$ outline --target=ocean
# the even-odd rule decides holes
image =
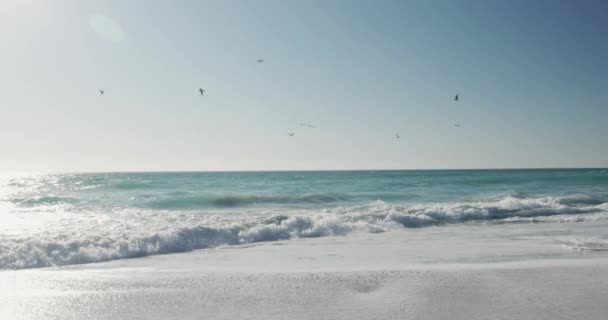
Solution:
[[[608,220],[608,169],[530,169],[526,170],[440,170],[390,171],[244,172],[118,173],[22,174],[0,175],[0,269],[24,269],[87,263],[174,253],[259,242],[347,235],[354,233],[381,233],[397,229],[439,227],[454,224],[497,227],[522,223],[551,223]],[[608,241],[599,240],[588,249],[608,249]]]

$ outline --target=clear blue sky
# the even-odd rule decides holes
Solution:
[[[571,167],[608,167],[608,0],[565,1],[501,0],[389,1],[76,1],[9,0],[0,2],[0,171],[233,170]],[[318,125],[314,129],[297,126],[302,122]],[[462,99],[458,103],[451,100],[458,91]],[[198,93],[199,86],[207,90],[203,98]]]

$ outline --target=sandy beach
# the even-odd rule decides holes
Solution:
[[[603,319],[608,312],[608,306],[604,302],[608,294],[608,257],[599,244],[581,250],[574,243],[591,245],[589,234],[595,239],[605,237],[606,222],[494,225],[489,224],[459,225],[392,231],[378,234],[358,233],[346,236],[258,243],[253,245],[228,246],[185,253],[61,267],[0,272],[0,319],[321,319]]]

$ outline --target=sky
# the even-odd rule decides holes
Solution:
[[[378,1],[336,0],[151,1],[4,0],[0,4],[0,172],[278,170],[608,167],[608,1],[599,0],[565,1],[541,0]],[[314,124],[316,128],[303,127],[300,123]],[[457,92],[461,101],[452,100]],[[206,89],[202,97],[197,89]]]

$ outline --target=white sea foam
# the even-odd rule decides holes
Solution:
[[[577,239],[573,239],[565,242],[562,245],[568,248],[576,250],[595,251],[608,251],[608,239],[594,238],[581,238]]]
[[[591,201],[586,198],[577,200],[554,197],[530,198],[505,197],[496,201],[479,202],[432,203],[411,205],[394,205],[379,201],[362,206],[342,207],[318,210],[272,209],[253,211],[179,212],[129,208],[125,209],[117,208],[105,212],[83,211],[76,212],[68,211],[37,212],[37,221],[44,221],[44,225],[30,228],[11,228],[7,225],[0,227],[0,269],[20,269],[86,263],[188,251],[220,246],[308,237],[319,237],[343,235],[353,232],[381,232],[394,228],[413,228],[450,223],[458,223],[472,221],[491,221],[503,223],[527,221],[548,222],[571,218],[576,221],[608,218],[608,204]],[[26,221],[31,212],[11,212],[14,221]]]

